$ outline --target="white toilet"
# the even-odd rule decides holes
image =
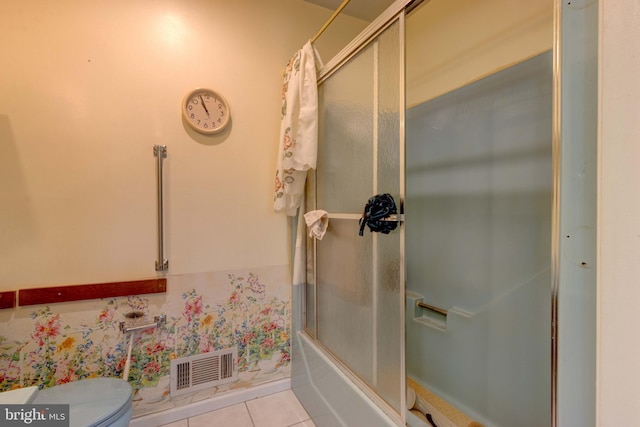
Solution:
[[[70,404],[70,427],[127,427],[132,417],[132,389],[128,382],[118,378],[93,378],[67,383],[42,390],[38,392],[33,404]]]

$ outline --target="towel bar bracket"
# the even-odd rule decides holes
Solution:
[[[168,270],[168,265],[169,267],[168,260],[169,259],[164,258],[160,264],[159,260],[157,260],[155,262],[155,270],[158,271],[164,271]]]
[[[153,148],[154,156],[156,156],[157,157],[160,152],[162,158],[166,158],[167,156],[167,149],[166,145],[160,146],[162,145],[155,145]]]

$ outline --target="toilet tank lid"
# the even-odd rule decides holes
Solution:
[[[72,382],[41,390],[33,403],[38,404],[69,404],[71,425],[95,426],[100,424],[105,420],[125,412],[132,403],[132,389],[128,382],[118,378],[93,378]]]

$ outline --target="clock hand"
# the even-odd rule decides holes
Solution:
[[[209,114],[208,109],[207,109],[203,99],[201,95],[199,95],[199,97],[201,101],[201,105],[202,105],[204,109],[208,116]]]

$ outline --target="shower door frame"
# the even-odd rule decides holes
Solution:
[[[572,131],[580,129],[581,123],[573,119],[568,120],[562,115],[576,109],[591,118],[597,101],[590,93],[586,98],[586,104],[575,86],[563,87],[562,81],[570,76],[582,84],[588,84],[590,73],[579,68],[583,61],[597,45],[585,44],[583,39],[593,37],[586,23],[597,22],[598,10],[581,12],[558,0],[554,0],[553,53],[553,130],[552,134],[553,190],[551,253],[551,328],[549,336],[551,343],[551,388],[550,392],[551,408],[551,426],[556,427],[559,423],[576,418],[581,407],[595,407],[594,389],[582,393],[576,398],[570,397],[571,391],[558,386],[559,382],[588,387],[595,378],[595,371],[587,378],[573,371],[563,374],[558,357],[559,352],[569,359],[585,351],[592,350],[588,337],[578,342],[574,340],[563,346],[558,338],[563,329],[559,323],[560,314],[564,309],[571,314],[577,308],[560,306],[558,298],[564,286],[575,287],[579,282],[579,275],[571,260],[577,252],[586,258],[595,257],[594,248],[575,246],[594,237],[589,230],[581,230],[580,239],[572,239],[574,246],[568,245],[562,238],[565,229],[575,229],[592,220],[595,212],[588,194],[596,190],[590,186],[590,169],[587,174],[578,174],[581,161],[562,163],[569,153],[587,162],[594,162],[588,155],[575,148],[580,139],[573,136]],[[414,7],[420,4],[421,0],[397,0],[319,71],[318,83],[322,82],[354,56],[373,38],[385,29],[398,15],[402,15],[400,36],[404,38],[404,17]],[[303,329],[333,362],[369,397],[397,422],[405,423],[406,395],[402,390],[401,417],[381,398],[316,340],[314,332],[306,329],[306,296],[301,304]],[[579,191],[563,191],[563,177],[567,177],[580,175],[582,179],[577,185]],[[404,149],[405,105],[400,110],[401,145]],[[403,323],[402,327],[401,372],[405,372],[405,340]],[[405,277],[404,251],[401,255],[402,269],[401,298],[404,303]],[[405,94],[405,80],[401,78],[400,94],[403,101]],[[402,51],[401,73],[404,77],[404,51]],[[583,314],[589,316],[587,307],[580,307],[576,311],[585,310]],[[406,382],[406,373],[401,379],[403,388]],[[317,326],[317,310],[314,309],[315,323]],[[589,278],[595,283],[595,272]],[[596,363],[589,359],[587,365]],[[404,171],[401,178],[404,187]],[[561,205],[565,215],[561,215]],[[314,295],[314,305],[318,301]],[[404,317],[404,304],[401,311]],[[590,317],[591,324],[596,321]],[[312,271],[315,276],[315,264]]]
[[[399,179],[401,199],[397,205],[401,213],[405,195],[405,131],[404,127],[406,107],[405,96],[405,18],[408,7],[412,2],[416,5],[421,2],[413,0],[397,0],[319,71],[317,82],[318,86],[328,79],[344,65],[366,48],[380,35],[394,24],[398,24],[400,46],[399,55],[399,104],[398,108],[399,134]],[[397,425],[402,426],[406,425],[406,409],[405,338],[405,284],[406,270],[404,258],[404,230],[400,233],[399,274],[399,297],[400,335],[400,407],[398,412],[380,396],[354,372],[317,339],[318,312],[317,307],[317,270],[316,259],[317,241],[308,238],[308,244],[312,245],[313,268],[314,298],[314,330],[307,328],[306,303],[303,302],[303,330],[332,362],[369,398]],[[316,171],[312,170],[309,184],[314,187],[313,193],[315,196]],[[357,221],[361,215],[349,215],[347,219]],[[401,221],[400,227],[404,227]]]

